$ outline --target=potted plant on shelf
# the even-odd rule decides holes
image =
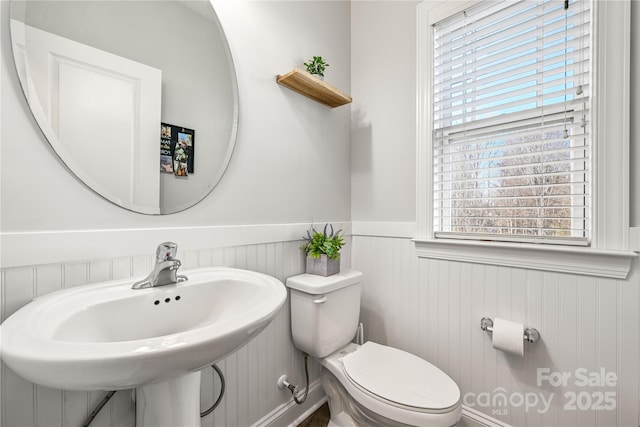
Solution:
[[[307,236],[304,238],[306,242],[301,248],[307,256],[306,261],[306,273],[324,276],[329,276],[340,272],[340,251],[344,244],[344,234],[341,229],[335,232],[332,225],[326,224],[322,232],[318,231],[313,227],[307,231]]]
[[[330,65],[320,56],[313,56],[312,60],[303,64],[307,70],[310,74],[320,76],[318,77],[324,78],[324,73],[325,69]]]

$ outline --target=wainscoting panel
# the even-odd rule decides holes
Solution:
[[[277,389],[277,378],[285,373],[292,383],[304,386],[304,369],[302,355],[293,345],[290,332],[290,311],[288,300],[279,314],[263,332],[239,350],[218,363],[225,376],[226,392],[221,404],[213,413],[202,419],[203,427],[233,426],[246,427],[254,425],[275,409],[284,405],[291,400],[290,392]],[[35,297],[60,289],[114,279],[147,275],[154,259],[150,255],[11,268],[4,269],[1,274],[1,291],[0,318],[2,321]],[[29,383],[2,363],[1,369],[1,396],[0,421],[2,427],[78,427],[83,425],[93,408],[104,396],[106,392],[81,392],[50,389]],[[180,252],[177,257],[182,260],[184,269],[220,265],[247,269],[269,274],[284,282],[286,278],[304,272],[304,258],[300,250],[301,240]],[[135,427],[135,408],[133,391],[117,392],[92,423],[91,427]],[[205,369],[202,374],[201,411],[210,407],[220,392],[220,381],[212,369]],[[310,382],[319,379],[320,368],[317,362],[310,361]],[[341,261],[344,268],[350,265],[350,246],[348,241]],[[316,402],[309,402],[299,409],[300,413]]]
[[[640,388],[640,263],[635,259],[629,278],[620,280],[416,257],[414,244],[410,239],[366,236],[353,236],[353,268],[364,272],[361,319],[364,323],[366,339],[388,344],[418,354],[447,372],[460,386],[466,407],[513,426],[571,426],[630,427],[639,425]],[[492,349],[491,335],[480,330],[480,319],[484,316],[505,318],[537,328],[543,338],[536,344],[526,344],[523,358]],[[586,376],[596,383],[603,373],[616,376],[615,386],[584,382]],[[566,375],[566,381],[554,384],[542,377],[544,373]],[[608,404],[601,400],[608,396]]]

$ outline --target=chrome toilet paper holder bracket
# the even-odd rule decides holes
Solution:
[[[540,337],[540,334],[538,330],[534,328],[525,328],[523,336],[524,341],[534,343],[538,341]],[[488,317],[482,317],[480,326],[481,330],[486,331],[492,333],[493,331],[493,320]]]

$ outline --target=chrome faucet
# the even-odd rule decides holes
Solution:
[[[151,273],[144,279],[133,284],[132,289],[141,289],[178,283],[187,280],[187,276],[178,275],[177,271],[181,264],[180,260],[176,259],[177,249],[177,244],[172,242],[164,242],[157,247],[155,265]]]

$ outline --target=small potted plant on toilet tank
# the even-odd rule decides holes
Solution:
[[[333,225],[326,224],[321,232],[313,227],[307,231],[307,236],[304,238],[306,242],[301,248],[306,255],[306,273],[324,276],[329,276],[340,272],[340,251],[344,244],[343,230],[334,231]]]

